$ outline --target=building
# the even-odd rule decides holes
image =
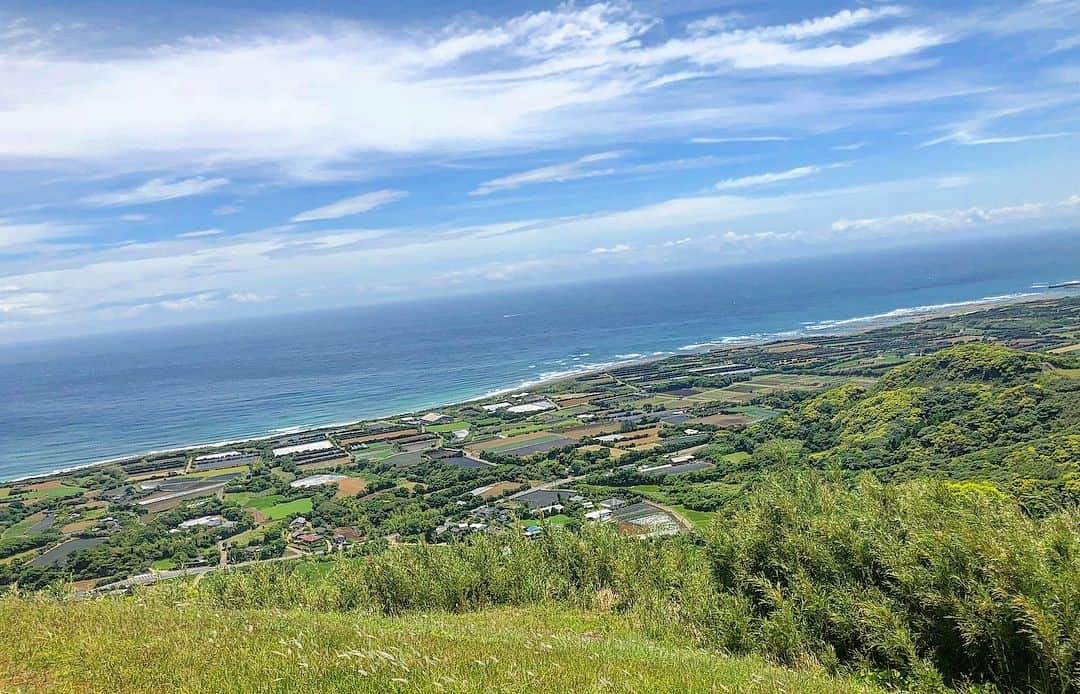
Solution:
[[[229,451],[205,454],[195,457],[192,462],[192,467],[201,470],[206,470],[252,464],[258,460],[258,455],[254,453],[231,450]]]
[[[319,474],[296,480],[290,483],[290,487],[295,488],[306,488],[324,485],[325,484],[335,483],[341,480],[346,479],[346,475],[323,474]]]
[[[515,414],[528,414],[541,412],[553,409],[557,407],[554,403],[546,400],[540,400],[534,402],[526,403],[506,408],[507,412]]]
[[[631,535],[647,537],[674,535],[680,533],[680,525],[678,520],[668,512],[652,503],[642,502],[632,505],[624,506],[613,513],[613,517],[618,522],[620,532]]]
[[[611,519],[612,515],[612,511],[606,508],[602,508],[586,513],[584,517],[586,520],[596,522],[603,522]]]
[[[333,448],[333,444],[328,440],[324,440],[285,446],[273,449],[272,453],[275,458],[292,455],[327,450]]]
[[[452,422],[453,418],[450,416],[445,414],[434,412],[429,412],[419,418],[419,422],[430,425],[435,424],[439,424]]]
[[[206,527],[210,528],[221,527],[233,527],[236,523],[226,519],[220,515],[209,515],[187,520],[180,523],[177,527],[182,530],[196,529]]]
[[[600,502],[600,506],[605,509],[613,510],[625,506],[626,504],[625,500],[617,498],[610,498],[604,500]]]
[[[565,489],[534,489],[511,496],[509,500],[517,503],[524,504],[532,513],[541,514],[561,511],[563,507],[562,502],[576,495],[576,491]]]

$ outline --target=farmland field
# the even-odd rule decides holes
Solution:
[[[29,492],[22,497],[27,500],[49,498],[59,498],[77,495],[87,491],[85,488],[67,485],[58,485]]]
[[[562,438],[562,435],[542,430],[540,431],[507,437],[505,438],[497,438],[472,444],[470,447],[480,451],[488,451],[499,452],[531,444]]]
[[[280,503],[260,510],[267,515],[270,519],[275,520],[300,514],[310,513],[312,509],[312,500],[309,498],[302,498],[291,501]]]
[[[334,494],[336,498],[342,498],[356,496],[367,490],[368,484],[364,479],[348,477],[337,482],[338,491]]]

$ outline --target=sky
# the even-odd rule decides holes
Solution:
[[[1080,228],[1080,1],[803,3],[688,0],[558,4],[487,2],[307,3],[304,11],[282,1],[174,2],[0,1],[0,343],[654,273],[960,239]]]

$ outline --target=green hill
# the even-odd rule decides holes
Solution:
[[[190,606],[181,609],[163,600],[108,600],[70,605],[37,600],[0,599],[0,688],[4,691],[64,692],[406,692],[413,691],[474,692],[579,692],[604,691],[697,692],[873,692],[874,687],[816,672],[794,672],[752,657],[720,657],[697,648],[659,643],[638,634],[618,619],[554,609],[500,609],[462,615],[413,615],[396,618],[274,610],[229,610]]]
[[[748,450],[777,439],[799,442],[807,460],[822,468],[834,467],[855,473],[868,470],[884,480],[902,480],[931,475],[960,480],[991,481],[1023,498],[1032,508],[1049,508],[1080,501],[1080,469],[1080,381],[1074,373],[1075,358],[1051,357],[988,344],[976,343],[956,346],[893,368],[874,386],[845,385],[803,402],[778,418],[746,431],[741,445]]]

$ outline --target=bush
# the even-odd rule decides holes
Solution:
[[[770,478],[701,536],[642,541],[619,536],[610,526],[587,526],[578,534],[550,528],[539,539],[483,536],[449,546],[398,546],[369,557],[339,559],[325,576],[310,579],[279,563],[246,571],[206,575],[200,586],[201,598],[223,607],[302,607],[395,615],[415,611],[464,612],[492,607],[550,604],[622,612],[652,636],[691,638],[700,645],[732,653],[756,653],[793,666],[817,661],[832,670],[884,673],[902,683],[988,683],[1008,690],[1080,692],[1080,515],[1071,510],[1036,519],[1026,516],[1013,500],[989,486],[924,481],[889,487],[867,478],[851,488],[828,482],[816,474],[801,472]]]

